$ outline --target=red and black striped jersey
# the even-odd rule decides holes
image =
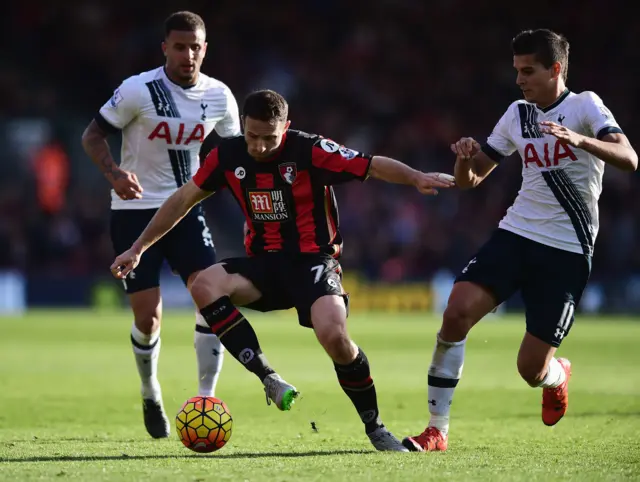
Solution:
[[[339,230],[339,219],[337,203],[332,186],[356,179],[363,181],[367,178],[372,157],[345,147],[323,137],[294,130],[287,130],[277,154],[266,160],[258,162],[248,154],[244,137],[223,139],[217,148],[211,151],[193,179],[198,188],[212,192],[228,187],[244,213],[249,229],[245,239],[245,248],[249,256],[267,252],[324,253],[337,257],[341,254],[342,240]]]

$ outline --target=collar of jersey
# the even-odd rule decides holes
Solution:
[[[269,162],[273,161],[279,157],[284,149],[287,136],[287,132],[285,131],[283,135],[281,143],[278,149],[273,155],[269,157],[256,162],[262,163]]]
[[[536,105],[536,106],[541,112],[546,113],[547,113],[555,108],[567,98],[570,93],[569,89],[567,87],[564,92],[557,98],[555,102],[548,106],[544,108],[541,108]]]
[[[187,86],[183,86],[172,81],[166,72],[165,66],[162,67],[162,72],[167,81],[176,86],[184,90],[186,90],[190,89],[194,87],[199,83],[197,82],[194,84]],[[199,78],[198,76],[198,80],[199,82]]]

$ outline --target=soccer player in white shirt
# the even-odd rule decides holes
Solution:
[[[461,139],[451,147],[456,156],[455,182],[461,189],[477,187],[503,159],[518,150],[523,163],[521,190],[491,238],[469,262],[458,277],[450,295],[428,373],[428,392],[430,420],[422,435],[404,438],[403,444],[412,451],[444,451],[448,447],[449,412],[454,390],[462,374],[466,336],[471,328],[487,314],[517,291],[521,292],[526,307],[526,332],[518,354],[517,365],[521,377],[531,386],[543,388],[542,419],[547,426],[555,425],[565,414],[568,404],[568,385],[572,366],[567,359],[554,357],[557,349],[571,328],[575,311],[589,277],[594,245],[599,225],[597,203],[601,192],[604,167],[606,163],[625,171],[635,171],[638,161],[637,154],[601,99],[593,92],[572,93],[566,87],[569,45],[564,37],[548,30],[522,31],[512,42],[517,81],[525,98],[511,104],[483,146],[470,137]]]
[[[82,139],[84,149],[112,185],[112,203],[111,234],[114,250],[119,253],[125,250],[137,239],[162,203],[181,186],[188,182],[199,167],[199,151],[204,140],[214,129],[222,137],[241,135],[237,103],[229,88],[221,82],[199,72],[207,49],[205,25],[201,17],[191,12],[176,12],[165,21],[165,37],[161,47],[167,60],[164,66],[126,79],[87,127]],[[153,438],[169,436],[169,424],[163,407],[160,385],[157,378],[162,302],[159,286],[160,272],[164,259],[189,288],[199,272],[215,263],[215,251],[203,211],[200,205],[177,224],[168,237],[145,253],[138,268],[123,281],[135,317],[131,332],[131,341],[142,385],[143,411],[146,429]],[[200,395],[213,395],[222,363],[223,348],[200,314],[196,313],[195,345],[198,365]],[[122,136],[121,161],[119,167],[114,161],[105,137],[109,134],[119,132]]]

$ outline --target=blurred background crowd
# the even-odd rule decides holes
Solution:
[[[497,0],[487,4],[457,0],[374,0],[370,1],[284,0],[278,2],[198,1],[177,2],[73,0],[62,2],[23,0],[3,7],[0,84],[0,270],[14,270],[34,279],[44,276],[105,277],[114,255],[108,233],[110,187],[82,150],[80,139],[83,129],[124,78],[161,65],[162,22],[172,11],[188,9],[204,16],[210,48],[202,70],[228,84],[241,106],[244,96],[255,88],[273,88],[289,99],[292,128],[319,133],[357,150],[392,156],[422,170],[451,172],[454,159],[448,147],[462,135],[484,140],[509,104],[521,96],[516,85],[509,40],[522,29],[548,27],[565,34],[571,43],[568,86],[574,91],[593,90],[603,98],[636,148],[640,139],[640,123],[633,107],[639,105],[637,44],[632,37],[640,28],[640,18],[624,14],[624,2],[608,2],[606,12],[597,1],[528,3]],[[436,198],[424,198],[409,187],[391,186],[375,181],[345,185],[338,189],[342,230],[345,240],[344,268],[370,279],[390,282],[431,280],[436,273],[457,272],[495,227],[519,189],[521,163],[517,155],[503,163],[478,190],[443,192]],[[624,311],[640,310],[640,253],[635,244],[640,237],[640,179],[638,173],[621,173],[607,166],[600,207],[601,224],[591,280],[596,309]],[[242,254],[242,216],[227,193],[218,193],[205,204],[220,257]]]

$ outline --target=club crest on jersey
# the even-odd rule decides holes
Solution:
[[[279,171],[281,176],[284,181],[291,185],[293,184],[297,176],[297,167],[295,163],[291,162],[287,162],[279,165],[278,166]]]

